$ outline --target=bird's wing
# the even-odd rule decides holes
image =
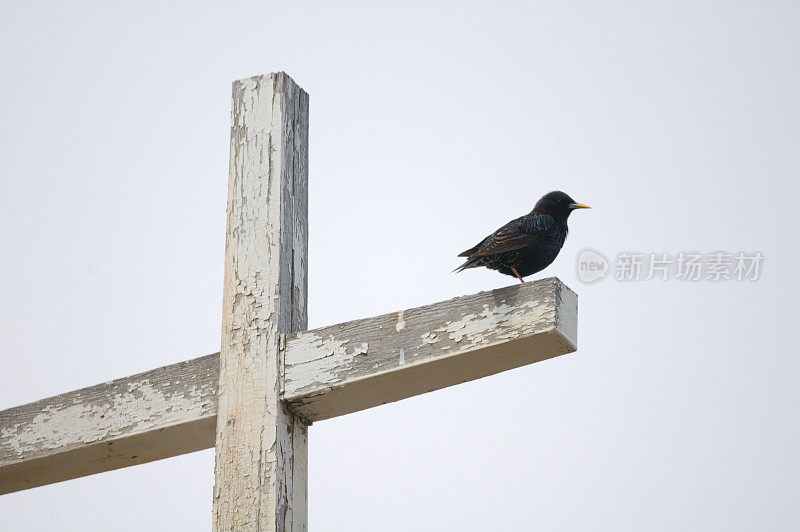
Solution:
[[[497,230],[478,245],[470,250],[469,258],[475,258],[493,255],[521,249],[541,239],[544,232],[551,226],[554,221],[550,215],[528,215],[516,219]]]
[[[468,257],[476,252],[490,237],[487,237],[481,241],[473,247],[469,249],[464,251],[457,256],[461,257]]]

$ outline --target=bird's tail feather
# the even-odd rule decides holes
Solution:
[[[469,268],[473,268],[478,266],[478,265],[474,259],[470,259],[452,271],[455,273],[457,273]]]

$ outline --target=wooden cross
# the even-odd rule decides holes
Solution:
[[[286,74],[278,73],[235,81],[233,92],[221,352],[27,404],[0,412],[0,494],[11,492],[196,451],[215,446],[214,530],[305,530],[307,526],[307,433],[311,422],[327,419],[479,378],[577,350],[577,296],[554,277],[393,313],[307,331],[307,251],[308,95]]]

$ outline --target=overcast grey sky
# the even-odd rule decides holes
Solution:
[[[515,280],[484,269],[452,274],[460,252],[503,223],[528,211],[542,193],[559,188],[595,208],[572,215],[570,237],[555,264],[534,278],[556,275],[580,294],[579,352],[489,378],[314,425],[310,430],[310,528],[315,531],[388,530],[797,530],[800,526],[800,359],[794,331],[798,290],[800,203],[800,10],[798,2],[550,2],[352,3],[334,8],[326,3],[148,3],[118,8],[108,2],[0,2],[0,309],[0,410],[219,350],[231,81],[283,69],[310,93],[310,328],[509,285]],[[18,531],[209,530],[214,450],[207,451],[0,497],[0,529]],[[586,285],[576,278],[576,257],[589,246],[613,260],[618,252],[762,252],[762,276],[757,282],[603,281]]]

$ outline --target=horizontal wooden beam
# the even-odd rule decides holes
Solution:
[[[293,411],[312,421],[319,421],[451,386],[577,350],[577,295],[555,278],[548,278],[412,309],[295,334],[286,343],[284,391],[283,397]]]
[[[214,447],[216,419],[219,355],[210,355],[60,395],[0,412],[0,494],[8,493]]]
[[[577,350],[577,296],[557,279],[551,278],[454,299],[431,305],[290,335],[284,343],[283,398],[294,412],[311,422],[337,416],[442,388]],[[219,358],[217,353],[6,410],[0,412],[0,494],[16,491],[214,447]]]

